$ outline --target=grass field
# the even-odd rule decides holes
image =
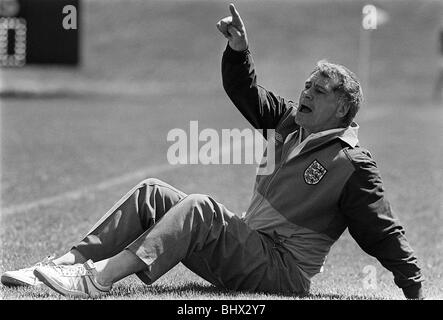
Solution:
[[[157,177],[188,193],[208,193],[236,213],[247,209],[252,190],[255,168],[247,165],[217,166],[194,165],[178,167],[166,165],[167,132],[174,128],[188,129],[190,120],[198,120],[200,128],[245,128],[249,126],[232,105],[221,87],[220,60],[225,43],[214,24],[227,13],[228,1],[87,1],[83,2],[82,39],[83,64],[79,69],[28,67],[19,70],[3,69],[1,92],[1,195],[2,199],[0,272],[30,265],[51,253],[62,254],[74,244],[104,212],[142,178]],[[397,1],[373,1],[390,14],[390,21],[372,33],[371,75],[366,102],[356,121],[360,124],[360,143],[371,150],[379,166],[391,204],[405,226],[408,239],[418,255],[426,278],[425,295],[436,299],[443,299],[443,106],[432,103],[430,98],[437,64],[436,31],[443,8],[439,1]],[[298,97],[301,86],[317,60],[324,58],[344,64],[357,72],[360,13],[363,1],[250,1],[236,1],[237,7],[245,21],[261,84],[286,97]],[[301,299],[403,299],[401,291],[394,285],[392,277],[376,260],[366,255],[346,232],[332,248],[323,273],[313,277],[312,294]],[[218,290],[179,264],[151,286],[146,286],[135,277],[129,277],[116,284],[111,294],[103,299],[291,299],[295,297],[227,292]],[[11,289],[0,286],[1,299],[65,299],[47,289]],[[377,290],[365,290],[362,285],[363,267],[373,264],[377,271]]]

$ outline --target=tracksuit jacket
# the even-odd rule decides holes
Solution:
[[[241,52],[232,50],[228,45],[223,55],[222,64],[223,85],[229,97],[245,118],[257,129],[275,129],[275,169],[270,175],[257,175],[251,203],[243,218],[250,227],[271,236],[280,245],[290,252],[308,281],[321,270],[332,245],[348,227],[351,235],[365,252],[378,259],[382,265],[393,273],[396,285],[402,289],[406,297],[414,298],[421,294],[421,284],[423,277],[415,256],[405,236],[405,231],[392,211],[386,198],[381,178],[375,162],[367,150],[359,146],[357,134],[358,125],[354,123],[348,127],[335,130],[330,130],[317,138],[310,139],[299,152],[293,152],[301,130],[294,120],[297,104],[278,96],[258,85],[253,60],[249,50]]]

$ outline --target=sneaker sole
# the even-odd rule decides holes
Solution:
[[[16,278],[5,275],[4,274],[1,278],[1,282],[4,286],[11,287],[22,287],[20,286],[27,287],[38,287],[42,285],[42,283],[35,284],[31,284],[27,282],[22,281]]]
[[[64,296],[71,297],[89,298],[91,297],[87,294],[82,292],[75,292],[69,291],[60,286],[55,282],[48,278],[42,273],[40,273],[37,269],[35,270],[34,271],[34,275],[42,282],[47,286],[58,293]]]

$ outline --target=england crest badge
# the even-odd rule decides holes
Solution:
[[[314,185],[318,183],[324,176],[327,172],[327,170],[316,160],[314,160],[308,167],[304,172],[304,179],[306,183],[310,185]]]

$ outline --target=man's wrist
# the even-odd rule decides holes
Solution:
[[[402,288],[404,294],[407,299],[423,299],[422,287],[421,283],[418,283],[411,286],[406,287]]]
[[[226,47],[224,55],[227,60],[234,63],[241,63],[245,61],[247,57],[250,53],[249,48],[245,48],[247,49],[240,51],[234,50],[231,46],[230,48],[229,42]]]

